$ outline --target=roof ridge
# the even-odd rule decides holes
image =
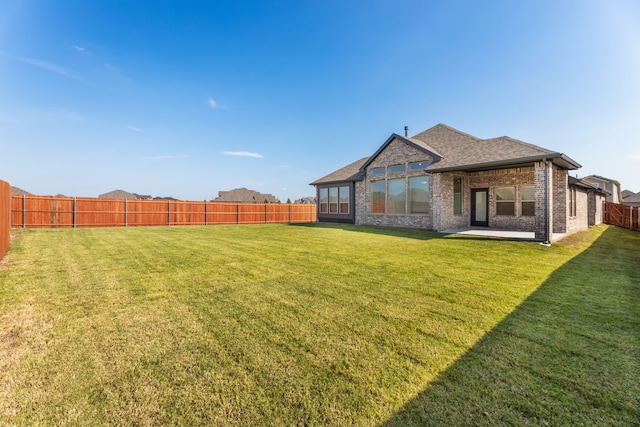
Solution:
[[[505,135],[503,136],[497,137],[484,139],[481,141],[490,141],[494,140],[505,139],[515,143],[523,145],[537,150],[542,152],[549,153],[557,153],[556,151],[550,150],[532,143],[527,142]]]
[[[449,130],[457,133],[464,136],[470,137],[473,139],[478,140],[482,140],[482,139],[478,137],[459,130],[443,123],[438,123],[438,124],[418,134],[423,133],[428,131],[437,127],[443,127]]]

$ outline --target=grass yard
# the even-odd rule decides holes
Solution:
[[[417,231],[315,224],[240,226],[19,230],[8,255],[0,264],[0,425],[483,425],[511,424],[586,425],[630,425],[640,423],[640,234],[611,227],[597,227],[546,248],[535,243],[486,240]]]

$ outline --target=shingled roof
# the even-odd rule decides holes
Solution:
[[[355,181],[361,181],[364,175],[361,169],[369,159],[371,157],[364,157],[334,172],[311,183],[309,185],[327,184],[336,182]]]
[[[433,158],[433,162],[426,170],[431,172],[488,170],[492,169],[533,165],[535,161],[550,160],[559,168],[571,170],[577,169],[582,166],[564,154],[505,136],[488,139],[481,139],[443,124],[439,124],[410,138],[393,133],[372,156],[363,158],[309,184],[311,185],[328,184],[338,182],[359,181],[364,178],[367,166],[394,140],[398,140],[428,154]]]
[[[432,171],[463,170],[478,170],[511,165],[527,164],[545,159],[553,161],[557,166],[572,170],[582,166],[563,154],[505,136],[488,139],[481,139],[457,130],[443,124],[439,124],[412,137],[412,139],[422,141],[429,147],[442,155],[442,159],[432,164],[428,169]]]

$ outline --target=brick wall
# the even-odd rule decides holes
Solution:
[[[469,173],[468,176],[469,187],[462,189],[465,195],[463,205],[469,206],[470,202],[470,189],[477,188],[489,188],[489,227],[494,228],[510,230],[535,231],[535,216],[523,216],[522,211],[521,200],[522,186],[535,186],[534,167],[524,167]],[[496,188],[509,186],[515,188],[515,211],[514,215],[498,215],[496,211]],[[466,217],[471,217],[469,213]]]
[[[604,206],[605,196],[601,193],[595,191],[591,191],[588,196],[588,217],[589,215],[588,225],[591,226],[598,225],[602,223],[604,219],[604,212],[603,208]]]
[[[567,206],[570,206],[570,199],[572,196],[572,191],[575,191],[575,201],[576,205],[575,210],[575,216],[568,209],[566,219],[566,233],[572,233],[583,230],[588,228],[589,218],[589,205],[588,200],[589,196],[587,190],[580,187],[573,186],[567,193]]]
[[[553,196],[552,200],[553,208],[553,233],[567,233],[567,220],[568,216],[567,207],[568,172],[565,170],[561,170],[555,167],[552,167],[553,173],[552,192]]]

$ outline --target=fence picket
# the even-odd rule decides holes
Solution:
[[[605,214],[604,222],[607,224],[638,231],[640,231],[640,224],[639,217],[640,207],[631,206],[613,203],[611,202],[605,202],[604,212]]]

